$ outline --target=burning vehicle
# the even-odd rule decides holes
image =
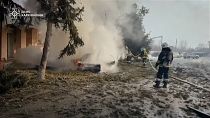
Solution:
[[[99,73],[101,70],[101,65],[99,64],[90,64],[84,63],[81,61],[77,59],[78,60],[74,60],[75,65],[77,66],[77,70],[82,71],[89,71],[95,73]]]
[[[81,71],[88,71],[93,73],[97,73],[101,72],[102,68],[101,70],[101,64],[94,64],[86,63],[78,59],[77,59],[73,61],[76,66],[76,70]],[[116,61],[112,61],[110,62],[105,64],[110,67],[116,64]]]

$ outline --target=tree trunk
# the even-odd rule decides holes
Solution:
[[[50,47],[50,43],[52,38],[52,23],[48,21],[47,24],[47,28],[45,40],[43,50],[43,52],[39,68],[38,73],[38,79],[44,80],[45,78],[45,74],[47,63],[48,56]]]

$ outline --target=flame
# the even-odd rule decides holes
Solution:
[[[74,64],[78,66],[78,68],[80,68],[84,66],[84,65],[80,59],[75,59],[74,61],[73,59]]]

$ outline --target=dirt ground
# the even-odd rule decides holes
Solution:
[[[16,70],[18,73],[28,75],[31,79],[21,88],[12,89],[5,94],[0,95],[0,118],[54,118],[82,118],[80,117],[89,118],[143,118],[193,118],[198,116],[187,108],[187,105],[192,106],[203,111],[208,112],[210,111],[210,93],[202,91],[191,86],[174,80],[171,80],[169,88],[165,89],[164,88],[156,89],[152,88],[155,74],[149,65],[145,67],[138,63],[130,64],[120,62],[119,64],[120,72],[111,74],[104,73],[96,74],[85,72],[55,72],[47,71],[47,79],[43,81],[36,80],[36,70]],[[193,74],[186,75],[178,69],[177,70],[176,76],[183,77],[190,81],[195,82],[189,76]],[[209,85],[209,80],[204,79],[202,85],[208,87]],[[202,76],[198,74],[199,77]]]

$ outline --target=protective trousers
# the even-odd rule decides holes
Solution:
[[[164,83],[163,88],[167,88],[168,78],[169,67],[161,67],[163,66],[159,67],[157,74],[156,78],[157,76],[155,83],[157,84],[153,86],[159,88],[160,83],[162,79],[163,76],[163,85]]]

